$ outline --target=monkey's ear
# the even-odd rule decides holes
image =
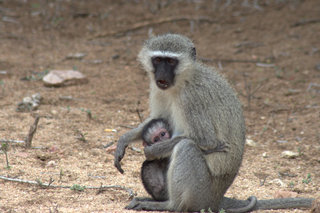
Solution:
[[[194,46],[191,51],[191,55],[194,60],[196,60],[196,49]]]

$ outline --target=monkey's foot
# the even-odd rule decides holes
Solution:
[[[142,210],[138,208],[139,206],[139,202],[141,202],[137,199],[135,198],[129,203],[130,204],[126,206],[125,209],[132,210],[130,209],[135,210]]]
[[[172,209],[168,208],[168,201],[161,202],[155,201],[154,201],[151,199],[143,200],[145,199],[141,198],[137,197],[139,198],[134,198],[129,204],[129,205],[125,207],[125,209],[132,210],[142,210],[159,211],[169,211]]]

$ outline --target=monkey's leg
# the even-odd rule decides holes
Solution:
[[[214,210],[218,210],[218,204],[221,200],[215,201],[215,196],[212,192],[213,188],[212,186],[211,175],[201,151],[192,140],[184,139],[175,146],[172,154],[167,177],[168,182],[169,200],[164,202],[160,202],[154,201],[150,202],[140,201],[135,201],[130,207],[131,209],[142,210],[167,211],[199,211],[202,209],[208,209],[217,203]]]
[[[144,162],[141,168],[141,177],[144,187],[148,193],[152,196],[154,200],[161,201],[162,201],[168,200],[167,183],[167,178],[166,176],[168,167],[169,159],[165,158],[167,159],[163,159],[151,161],[144,161]]]
[[[168,172],[168,187],[170,203],[175,211],[199,211],[202,209],[206,210],[210,208],[214,211],[216,211],[218,206],[215,208],[211,208],[216,205],[221,201],[215,199],[214,188],[211,175],[205,159],[202,152],[198,147],[193,140],[186,139],[183,140],[175,146],[172,154]]]
[[[139,197],[135,198],[130,202],[128,206],[124,207],[127,209],[138,210],[145,210],[162,211],[160,210],[167,211],[173,211],[173,209],[169,209],[168,206],[168,201],[162,201],[164,202],[159,201],[155,201],[150,198],[148,199],[147,199]]]

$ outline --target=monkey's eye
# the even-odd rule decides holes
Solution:
[[[160,134],[163,138],[166,134],[165,132],[161,132]]]
[[[154,142],[158,142],[160,139],[158,136],[154,138]]]
[[[152,59],[153,63],[155,64],[159,64],[162,60],[160,57],[156,57]]]
[[[177,60],[172,58],[167,58],[167,63],[168,63],[173,66],[174,65],[178,64],[177,63]]]

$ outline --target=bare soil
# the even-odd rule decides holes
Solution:
[[[59,1],[13,0],[0,0],[0,130],[0,139],[24,140],[36,115],[42,116],[32,142],[33,148],[27,149],[21,144],[10,144],[7,152],[11,168],[7,168],[4,151],[0,155],[0,175],[25,180],[47,183],[52,179],[55,185],[79,185],[84,186],[119,185],[131,188],[140,196],[146,196],[140,180],[140,166],[144,159],[142,143],[135,144],[128,149],[122,163],[125,174],[121,174],[113,167],[113,153],[111,148],[105,148],[110,142],[114,142],[131,127],[140,124],[139,114],[145,119],[148,115],[148,79],[136,60],[137,53],[151,30],[155,34],[170,32],[180,33],[189,36],[196,44],[199,58],[209,65],[217,67],[236,89],[242,102],[247,124],[247,137],[255,142],[256,146],[247,146],[239,174],[226,196],[244,199],[253,194],[260,199],[273,198],[282,191],[298,197],[320,198],[320,68],[315,68],[320,62],[320,5],[318,0],[298,1],[261,1],[258,9],[251,0],[249,6],[242,6],[243,1],[236,1],[227,6],[224,1],[106,1],[63,0]],[[114,188],[99,193],[95,190],[78,191],[67,189],[43,188],[39,186],[0,180],[0,212],[134,212],[123,210],[131,199],[126,191]],[[51,69],[76,69],[85,74],[89,80],[88,84],[71,85],[63,87],[46,88],[41,80],[42,74]],[[37,110],[30,112],[16,112],[17,105],[25,97],[39,92],[44,99]],[[285,150],[298,152],[299,156],[292,159],[286,159],[280,155]],[[68,54],[85,53],[84,59],[66,59]],[[257,211],[260,212],[309,212],[310,210]],[[163,24],[154,24],[165,18],[174,19]],[[265,64],[257,66],[255,60]],[[162,2],[157,8],[156,2]]]

